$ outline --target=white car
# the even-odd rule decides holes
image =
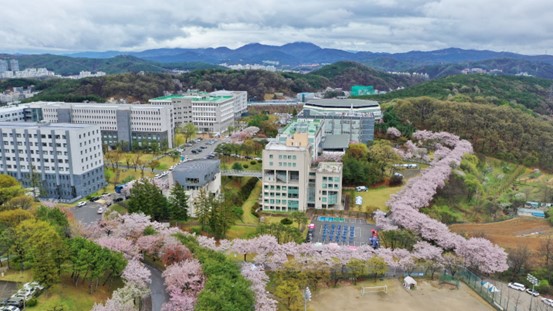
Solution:
[[[101,214],[105,212],[105,208],[103,207],[99,207],[98,211],[96,212],[99,214]]]
[[[77,204],[78,207],[82,207],[86,205],[88,203],[86,201],[82,201]]]
[[[20,311],[20,309],[18,307],[10,305],[6,305],[4,306],[0,306],[0,311]]]
[[[525,291],[529,294],[535,297],[538,297],[540,295],[539,292],[536,291],[529,288]]]
[[[33,281],[34,282],[25,283],[23,286],[24,289],[33,289],[33,288],[39,291],[45,290],[44,289],[44,288],[39,282]]]
[[[545,298],[541,298],[541,301],[545,304],[549,306],[552,306],[553,308],[553,299]]]
[[[519,283],[513,282],[509,283],[508,282],[508,287],[512,288],[513,289],[521,291],[525,291],[526,289],[524,285]]]

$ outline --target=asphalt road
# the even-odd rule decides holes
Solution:
[[[184,151],[180,154],[185,156],[189,159],[201,159],[206,157],[212,152],[214,152],[216,147],[221,143],[230,142],[229,137],[224,139],[205,139],[199,142],[194,143],[191,147],[184,147]],[[194,149],[200,149],[201,146],[205,146],[207,148],[202,150],[200,153],[195,154],[191,152]],[[211,140],[215,141],[215,144],[210,145],[206,143]]]
[[[516,290],[508,287],[506,283],[490,281],[493,284],[501,291],[495,294],[495,300],[500,301],[502,306],[505,307],[505,311],[553,311],[553,307],[550,307],[544,304],[541,300],[542,296],[534,297],[527,293]]]
[[[82,223],[87,224],[95,223],[101,219],[102,214],[97,213],[99,207],[103,205],[95,202],[87,201],[86,205],[82,207],[75,206],[72,210],[74,217]]]
[[[161,271],[156,268],[146,264],[144,265],[150,270],[151,274],[151,285],[150,285],[152,305],[152,311],[157,311],[161,310],[161,306],[168,301],[169,297],[164,288],[163,278]]]

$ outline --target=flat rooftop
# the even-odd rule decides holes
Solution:
[[[271,141],[266,145],[265,150],[270,150],[289,151],[302,151],[307,149],[304,147],[293,146],[289,146],[279,143],[275,141]]]
[[[321,127],[322,122],[318,119],[298,119],[287,126],[280,135],[290,136],[296,133],[307,133],[314,136]]]
[[[233,98],[233,96],[232,95],[224,96],[216,96],[210,95],[207,93],[204,94],[182,95],[177,94],[159,97],[151,99],[149,100],[152,101],[166,101],[174,99],[191,99],[192,102],[221,102],[226,101]]]
[[[191,175],[203,174],[207,171],[219,171],[220,160],[216,159],[197,159],[188,161],[179,164],[174,168],[173,172],[184,172]]]
[[[74,107],[84,109],[88,108],[91,109],[99,109],[97,108],[106,109],[118,109],[122,110],[135,109],[140,109],[144,110],[151,109],[159,110],[160,109],[164,109],[163,107],[155,105],[141,104],[122,104],[100,103],[81,103],[59,102],[31,102],[26,107],[34,108],[37,107],[58,107],[67,108]]]
[[[82,129],[92,127],[99,127],[99,125],[87,124],[65,123],[51,123],[41,122],[37,123],[23,122],[0,122],[0,129],[19,129],[23,128],[28,129],[37,129],[41,128],[54,129],[66,130],[67,129]]]
[[[372,100],[350,99],[311,99],[306,102],[304,108],[307,106],[326,108],[360,108],[379,107],[379,102]]]

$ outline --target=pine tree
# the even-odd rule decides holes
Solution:
[[[169,205],[171,213],[172,219],[177,220],[184,220],[184,221],[188,220],[188,197],[183,186],[178,183],[176,183],[171,191],[171,196],[169,200]]]

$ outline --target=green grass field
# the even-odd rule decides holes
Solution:
[[[363,198],[363,202],[361,208],[355,207],[352,208],[353,211],[358,211],[370,213],[378,209],[386,211],[389,210],[385,203],[389,200],[391,195],[399,192],[402,188],[401,186],[395,187],[382,186],[382,187],[372,189],[371,187],[368,191],[362,192],[358,192],[351,190],[347,191],[352,194],[351,196],[351,204],[355,205],[355,197],[360,196]]]
[[[244,213],[242,217],[242,219],[243,223],[250,224],[258,224],[259,222],[258,218],[253,215],[252,213],[252,209],[256,202],[258,201],[260,193],[261,193],[262,185],[261,181],[258,181],[247,200],[243,203],[242,208]]]

